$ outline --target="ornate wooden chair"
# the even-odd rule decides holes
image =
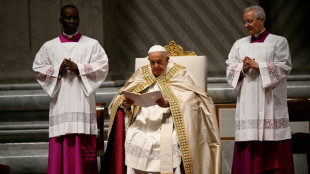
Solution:
[[[201,88],[205,90],[207,89],[206,84],[207,70],[206,72],[207,66],[207,57],[205,56],[198,56],[192,51],[184,51],[182,47],[181,46],[176,44],[175,41],[170,41],[169,45],[164,46],[167,52],[167,56],[169,56],[171,61],[181,65],[185,67],[191,75],[194,80],[198,85]],[[144,65],[150,64],[147,58],[136,58],[135,63],[135,70]]]
[[[104,113],[106,105],[105,103],[96,103],[96,108],[97,122],[98,134],[96,138],[96,140],[97,156],[100,157],[100,161],[104,160],[103,159],[104,151],[105,150],[104,143],[105,138],[104,133]]]
[[[5,165],[0,164],[0,173],[3,174],[9,174],[10,172],[10,167]]]
[[[298,154],[305,153],[307,154],[307,158],[308,170],[310,174],[310,170],[309,166],[310,162],[310,131],[309,126],[310,128],[310,98],[290,98],[286,101],[288,101],[288,106],[290,122],[308,122],[308,132],[301,132],[293,133],[292,136],[292,147],[293,153]]]

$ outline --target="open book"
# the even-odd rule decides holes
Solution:
[[[124,94],[126,98],[130,98],[131,99],[135,102],[134,105],[142,106],[143,107],[147,107],[151,106],[156,105],[155,101],[161,98],[163,98],[161,91],[156,91],[142,94],[138,94],[125,91],[121,92]]]

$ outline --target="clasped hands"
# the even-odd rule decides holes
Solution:
[[[166,108],[170,106],[169,102],[167,98],[161,98],[155,101],[155,103],[159,106],[163,108]],[[131,107],[134,103],[134,101],[133,100],[129,98],[125,98],[122,103],[122,106],[127,109]]]
[[[60,70],[59,71],[62,76],[66,74],[67,70],[68,70],[76,74],[77,75],[79,75],[79,72],[77,64],[72,61],[71,62],[71,58],[67,59],[65,58],[60,66]]]
[[[251,59],[250,57],[246,56],[243,60],[243,70],[244,74],[246,72],[251,68],[259,72],[259,66],[258,62],[255,61],[255,58]]]

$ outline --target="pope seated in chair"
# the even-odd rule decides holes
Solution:
[[[159,45],[155,45],[149,49],[148,55],[149,65],[143,66],[136,71],[113,99],[109,107],[110,121],[108,136],[108,144],[101,173],[155,174],[160,173],[179,174],[183,173],[188,174],[204,174],[209,173],[216,174],[221,172],[221,149],[219,132],[213,102],[211,98],[203,89],[199,88],[184,67],[170,61],[167,55],[165,48]],[[160,90],[164,98],[159,98],[153,106],[145,107],[137,106],[132,98],[127,98],[123,95],[123,91],[142,94]]]

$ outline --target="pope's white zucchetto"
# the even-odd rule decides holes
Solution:
[[[153,52],[166,52],[166,50],[163,46],[159,45],[155,45],[153,46],[149,49],[148,54],[152,53]]]

